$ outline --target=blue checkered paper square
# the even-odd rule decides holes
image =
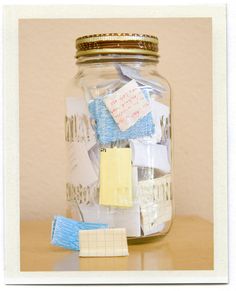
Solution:
[[[96,132],[97,138],[101,144],[105,144],[122,140],[134,139],[147,136],[151,136],[155,130],[155,125],[154,125],[151,112],[139,120],[132,126],[125,131],[121,131],[106,106],[101,97],[89,103],[89,111],[91,115],[91,118],[95,120],[96,124]]]
[[[95,229],[108,228],[107,224],[90,223],[84,222],[79,222],[72,219],[66,218],[62,216],[55,216],[52,225],[51,244],[57,246],[77,251],[80,250],[79,241],[79,231],[82,230],[90,230]]]

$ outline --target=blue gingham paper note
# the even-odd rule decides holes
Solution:
[[[106,106],[102,99],[103,98],[98,98],[89,103],[88,108],[89,106],[89,111],[92,119],[96,121],[96,132],[97,138],[101,144],[105,144],[122,140],[134,139],[142,137],[151,136],[155,131],[155,125],[154,125],[151,112],[142,118],[138,120],[135,124],[125,131],[121,131]],[[144,91],[147,100],[149,98],[148,94]]]
[[[90,223],[84,222],[79,222],[69,218],[66,218],[62,216],[54,216],[53,223],[52,221],[51,243],[53,245],[77,251],[80,250],[79,241],[79,232],[80,230],[84,230],[101,229],[108,228],[107,224]]]

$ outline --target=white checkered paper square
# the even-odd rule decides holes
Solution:
[[[128,256],[128,248],[125,228],[114,228],[112,229],[86,230],[82,230],[79,232],[80,248],[80,252],[79,257],[91,257],[122,256]]]

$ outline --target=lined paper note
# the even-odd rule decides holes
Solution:
[[[101,151],[100,160],[100,189],[99,202],[101,205],[121,207],[132,207],[132,179],[131,156],[131,148],[106,148]]]

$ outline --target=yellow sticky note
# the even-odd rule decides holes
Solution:
[[[101,150],[100,161],[100,190],[99,203],[102,205],[120,207],[132,207],[132,178],[131,155],[131,148],[107,148]]]

